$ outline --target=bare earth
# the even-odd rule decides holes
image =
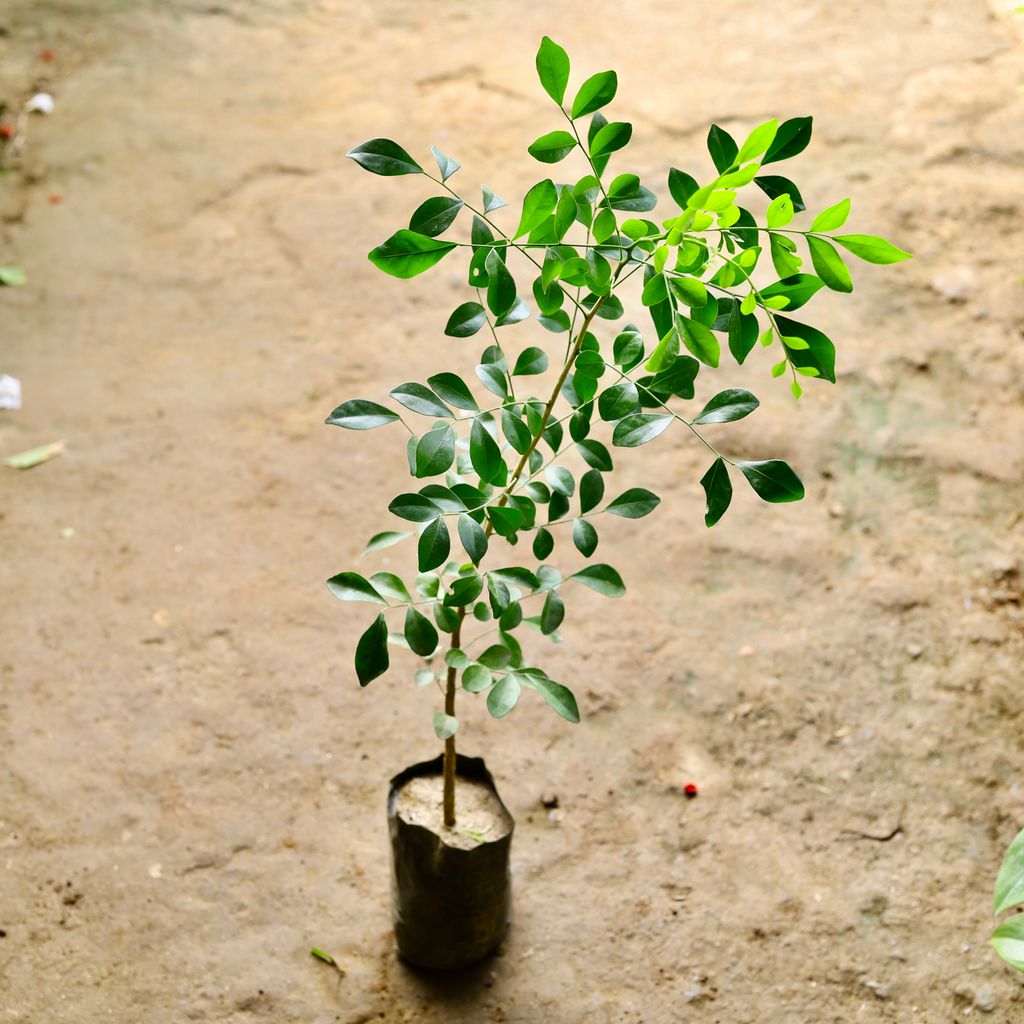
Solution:
[[[0,290],[0,370],[23,380],[25,409],[0,414],[0,455],[65,437],[66,454],[29,472],[0,472],[0,731],[0,1023],[39,1024],[518,1022],[522,1024],[1020,1021],[1024,986],[987,948],[991,885],[1005,845],[1024,821],[1021,763],[1024,719],[1024,287],[1024,48],[1014,26],[979,0],[638,2],[567,5],[324,0],[2,1],[0,89],[15,104],[43,74],[53,82],[56,112],[31,119],[23,157],[0,186],[0,262],[21,265],[29,284]],[[615,605],[581,590],[545,667],[578,690],[585,722],[572,728],[534,698],[499,723],[466,694],[459,748],[486,756],[515,819],[516,922],[500,957],[456,980],[421,977],[395,961],[388,925],[386,781],[407,763],[436,755],[437,690],[413,686],[411,655],[362,693],[349,657],[370,611],[332,601],[321,581],[354,561],[404,479],[404,447],[388,429],[357,436],[321,425],[334,404],[445,368],[471,375],[477,345],[441,336],[447,313],[465,298],[461,264],[405,284],[381,276],[363,256],[432,192],[428,181],[370,178],[343,157],[350,145],[383,134],[427,161],[434,142],[463,162],[457,181],[515,199],[541,174],[524,149],[541,130],[558,127],[532,67],[544,31],[568,48],[578,75],[616,66],[621,82],[615,114],[635,124],[629,166],[662,192],[669,164],[708,172],[703,136],[713,119],[741,133],[768,116],[815,115],[812,147],[789,167],[814,210],[854,195],[850,229],[885,234],[917,257],[889,271],[858,264],[853,297],[818,296],[814,318],[840,345],[840,384],[812,386],[799,406],[768,379],[769,354],[723,375],[764,395],[764,410],[715,434],[732,454],[789,459],[809,486],[804,504],[769,508],[744,489],[720,527],[705,532],[699,481],[707,456],[675,432],[621,463],[620,488],[647,483],[665,498],[654,517],[603,527],[600,554],[625,571],[629,594]],[[408,571],[411,551],[396,547],[366,567]],[[308,955],[314,944],[333,953],[344,975]],[[515,328],[523,346],[540,337],[530,324]]]

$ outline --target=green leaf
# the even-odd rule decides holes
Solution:
[[[460,409],[470,411],[478,411],[478,406],[465,382],[457,375],[445,372],[434,375],[428,378],[428,383],[437,395],[446,403]]]
[[[795,212],[802,212],[806,207],[798,188],[793,182],[783,176],[773,175],[760,175],[754,178],[754,182],[771,200],[784,193],[789,195],[793,202]]]
[[[562,104],[570,72],[570,62],[565,50],[548,37],[544,36],[536,56],[536,66],[541,85],[557,105]]]
[[[433,719],[434,730],[438,739],[442,740],[446,740],[455,735],[458,729],[458,722],[456,718],[443,712],[435,712]]]
[[[421,613],[410,605],[407,609],[404,627],[404,635],[412,651],[422,657],[428,657],[434,653],[438,645],[438,634],[433,624]]]
[[[527,193],[524,199],[522,213],[519,225],[513,238],[518,238],[531,232],[550,216],[555,210],[558,200],[558,194],[554,184],[550,179],[545,179],[532,187]]]
[[[990,941],[997,953],[1011,966],[1020,971],[1024,971],[1024,914],[1020,914],[1006,920],[996,929]]]
[[[823,239],[812,237],[807,237],[807,242],[814,268],[819,277],[828,288],[839,292],[848,293],[853,291],[852,279],[849,270],[838,253],[832,245]]]
[[[698,190],[698,183],[692,176],[685,172],[676,168],[671,168],[668,177],[668,188],[673,201],[682,209],[686,210],[689,197]]]
[[[741,461],[736,464],[757,494],[766,502],[777,503],[800,501],[805,495],[803,484],[788,464],[780,460],[766,460],[764,461]]]
[[[539,560],[544,560],[550,555],[554,547],[554,540],[550,531],[542,527],[536,531],[532,547],[534,556]]]
[[[516,287],[514,279],[495,249],[491,249],[488,253],[485,262],[485,266],[488,277],[487,294],[487,305],[495,316],[500,317],[511,309],[516,299]]]
[[[432,153],[438,166],[442,182],[445,181],[455,173],[461,167],[460,163],[451,157],[444,154],[436,145],[431,148]]]
[[[572,536],[574,544],[581,554],[588,558],[592,556],[599,542],[597,531],[591,523],[581,518],[576,518],[573,523]]]
[[[575,488],[573,477],[570,471],[564,467],[558,466],[549,466],[545,471],[545,476],[553,490],[568,497],[573,495]]]
[[[837,229],[845,223],[850,211],[850,199],[846,198],[822,211],[813,221],[810,228],[811,232],[823,232]]]
[[[717,171],[721,174],[736,162],[738,147],[735,141],[730,134],[716,124],[712,124],[709,130],[707,138],[707,147]],[[686,205],[680,202],[680,206]]]
[[[742,312],[740,303],[734,300],[728,320],[728,339],[730,351],[736,360],[741,365],[756,343],[758,335],[758,323],[756,317]]]
[[[779,296],[787,298],[788,304],[784,307],[788,311],[792,311],[806,304],[823,286],[823,281],[818,277],[807,274],[798,274],[779,281],[761,290],[761,297],[767,299]],[[815,238],[808,241],[815,242]]]
[[[426,526],[420,536],[418,546],[418,569],[423,573],[436,568],[444,563],[448,558],[450,550],[450,540],[447,526],[443,517],[439,516]]]
[[[501,422],[503,431],[512,448],[521,455],[528,451],[533,440],[533,436],[525,423],[511,412],[507,407],[501,411]]]
[[[388,507],[391,512],[401,518],[415,522],[425,522],[433,519],[439,514],[440,510],[436,504],[428,498],[416,493],[402,493],[392,500]]]
[[[580,720],[580,716],[576,700],[572,692],[567,687],[540,674],[531,674],[529,678],[534,688],[559,715],[571,723],[578,724]]]
[[[445,335],[459,338],[472,336],[479,331],[486,321],[486,313],[483,306],[476,302],[471,301],[462,304],[451,314],[444,331]]]
[[[492,684],[493,678],[489,669],[485,666],[478,664],[472,664],[465,668],[462,675],[462,687],[469,692],[478,693],[488,689]]]
[[[648,443],[656,438],[669,426],[673,418],[670,414],[660,414],[632,413],[617,422],[614,428],[612,441],[613,445],[621,447],[635,447]]]
[[[352,601],[364,601],[377,604],[386,605],[386,601],[377,591],[371,583],[360,575],[352,572],[344,572],[334,576],[328,580],[326,584],[332,595],[341,600]]]
[[[577,442],[576,447],[585,462],[592,468],[602,472],[612,472],[613,464],[611,456],[604,444],[594,439],[586,439]]]
[[[771,144],[762,160],[762,164],[775,162],[795,156],[802,152],[807,146],[811,138],[813,118],[809,116],[794,118],[784,121],[779,127]]]
[[[522,321],[529,317],[530,313],[529,305],[521,297],[517,297],[509,310],[496,319],[495,326],[500,327],[517,323]]]
[[[26,283],[27,277],[24,271],[19,267],[11,265],[4,265],[0,267],[0,286],[17,287],[23,286]]]
[[[680,337],[686,347],[698,360],[716,369],[720,360],[720,344],[718,340],[708,327],[694,319],[679,315],[677,319],[677,329]]]
[[[686,304],[693,307],[701,307],[707,304],[708,294],[706,286],[698,279],[686,276],[673,276],[668,279],[669,286],[675,295]]]
[[[602,473],[598,470],[592,469],[584,473],[580,480],[579,492],[580,496],[580,508],[581,514],[585,514],[597,507],[603,497],[605,490],[605,485]],[[550,550],[544,555],[537,554],[535,546],[534,552],[540,560],[546,557]]]
[[[699,424],[731,422],[744,418],[755,410],[759,405],[758,399],[749,391],[737,388],[724,390],[713,397],[704,407],[692,423]]]
[[[441,402],[437,395],[426,386],[415,382],[407,382],[393,388],[390,392],[390,396],[405,407],[419,414],[436,418],[453,418],[451,412],[445,404]]]
[[[496,482],[504,465],[500,449],[480,418],[476,418],[473,422],[470,435],[470,459],[474,470],[484,483]]]
[[[464,670],[469,668],[472,663],[471,659],[459,648],[451,648],[446,653],[444,659],[446,665],[457,670]]]
[[[604,511],[626,518],[633,519],[642,518],[654,510],[660,503],[661,499],[650,491],[643,488],[631,488],[621,494],[608,505]]]
[[[547,593],[540,617],[540,626],[542,634],[549,635],[555,631],[564,619],[565,611],[564,603],[555,589]]]
[[[389,666],[388,639],[388,629],[383,611],[361,636],[357,644],[355,655],[355,666],[360,685],[365,687],[369,682],[386,672]]]
[[[910,258],[911,254],[904,252],[882,238],[861,234],[853,234],[841,236],[832,236],[834,241],[866,262],[882,265],[892,264]]]
[[[370,578],[370,582],[381,595],[392,600],[404,603],[410,603],[413,599],[401,578],[394,573],[382,571],[373,574]]]
[[[377,267],[392,276],[402,279],[412,278],[436,265],[443,257],[455,247],[454,242],[443,242],[409,230],[400,230],[369,253],[369,259]]]
[[[338,406],[324,422],[330,425],[336,425],[347,429],[366,430],[393,422],[402,418],[396,412],[372,401],[360,399],[353,399]]]
[[[797,369],[810,368],[816,371],[817,375],[831,383],[835,383],[835,347],[829,338],[814,327],[795,321],[783,316],[776,316],[775,320],[786,339],[799,338],[806,344],[807,348],[794,350],[791,341],[787,346],[789,360]]]
[[[624,380],[604,390],[598,398],[598,411],[602,419],[606,421],[614,421],[618,420],[639,408],[639,398],[637,386],[632,380]]]
[[[522,351],[517,359],[512,372],[513,376],[523,376],[540,374],[546,371],[549,365],[547,354],[541,349],[537,347],[528,347]]]
[[[451,592],[443,598],[445,606],[464,607],[475,601],[482,594],[484,582],[482,578],[475,574],[467,576],[461,576],[451,583]]]
[[[736,163],[741,164],[762,154],[771,146],[776,136],[779,127],[777,119],[770,119],[754,129],[740,148],[735,160]]]
[[[787,193],[782,193],[774,198],[769,205],[766,214],[766,223],[769,228],[782,228],[792,220],[794,213],[794,205],[791,196]]]
[[[577,358],[574,367],[574,380],[579,376],[591,378],[596,381],[604,374],[606,365],[599,353],[595,351],[583,350]],[[576,391],[579,395],[579,387]]]
[[[350,150],[346,155],[365,169],[378,175],[389,176],[423,173],[422,169],[405,150],[396,143],[388,139],[376,138],[368,141]]]
[[[455,457],[455,435],[452,426],[445,424],[429,431],[418,440],[415,452],[415,477],[426,478],[443,474],[451,467]]]
[[[710,528],[715,525],[729,507],[732,497],[733,491],[726,464],[720,456],[713,463],[700,481],[706,495],[707,508],[705,516],[705,525]]]
[[[456,218],[463,205],[463,200],[450,197],[434,197],[427,200],[418,207],[411,217],[409,226],[411,230],[425,236],[436,237],[449,228]]]
[[[621,578],[617,571],[608,564],[598,564],[588,566],[576,573],[572,574],[569,578],[584,584],[602,595],[610,597],[618,597],[625,593],[625,588]]]
[[[528,147],[528,152],[538,161],[551,164],[561,161],[574,149],[577,143],[574,136],[563,130],[557,130],[541,136]]]
[[[584,82],[574,99],[571,115],[574,120],[598,110],[613,100],[617,90],[617,74],[613,71],[607,71],[593,75]]]
[[[513,710],[518,702],[521,692],[521,686],[517,677],[513,674],[509,673],[496,682],[488,694],[487,699],[488,712],[495,718],[502,718]]]
[[[497,195],[486,185],[481,186],[483,202],[483,212],[487,214],[508,205],[507,201]]]
[[[361,553],[364,555],[372,551],[386,548],[395,545],[413,534],[407,531],[384,531],[374,535],[367,544]]]
[[[600,129],[590,145],[590,155],[595,158],[606,155],[624,148],[630,140],[632,132],[632,125],[626,122],[611,122]]]
[[[1006,910],[1024,903],[1024,829],[1016,836],[1007,851],[1000,869],[995,886],[993,906],[993,914],[997,915]]]
[[[673,328],[668,331],[658,344],[645,365],[645,369],[653,373],[658,373],[672,367],[676,361],[679,351],[679,335],[677,330]]]
[[[508,387],[505,373],[499,365],[491,363],[492,364],[482,364],[476,367],[477,376],[488,390],[500,398],[504,399],[508,397]]]

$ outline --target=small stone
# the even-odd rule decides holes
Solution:
[[[983,984],[977,989],[974,995],[973,1005],[981,1012],[986,1013],[991,1013],[995,1009],[996,1003],[995,993],[991,984]]]
[[[914,643],[909,643],[905,649],[908,656],[915,660],[921,657],[924,652],[924,648],[920,644]]]
[[[978,288],[977,276],[971,267],[964,266],[959,266],[950,268],[935,275],[931,282],[932,289],[948,301],[955,303],[964,302],[976,292]]]
[[[542,795],[540,799],[541,804],[544,808],[551,809],[559,808],[559,799],[558,795],[552,792],[547,792]]]
[[[888,999],[892,992],[892,984],[885,984],[869,979],[864,982],[865,987],[872,991],[875,996],[880,1000]]]

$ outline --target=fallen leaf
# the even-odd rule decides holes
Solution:
[[[65,448],[65,440],[60,440],[55,442],[24,451],[4,459],[4,464],[14,469],[26,469],[34,467],[60,454]]]

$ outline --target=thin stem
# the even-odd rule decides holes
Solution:
[[[445,740],[443,763],[443,816],[445,826],[452,827],[456,824],[455,796],[456,768],[456,748],[454,734]],[[455,700],[457,671],[454,666],[449,665],[447,671],[445,702],[445,714],[455,718]],[[458,622],[451,635],[450,649],[458,648],[461,641],[461,628],[465,612],[464,607],[459,613]]]

